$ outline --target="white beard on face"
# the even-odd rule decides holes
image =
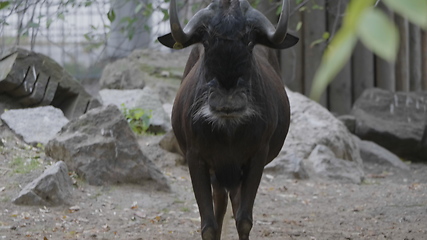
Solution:
[[[212,124],[213,128],[217,128],[220,129],[224,128],[228,126],[237,126],[249,120],[254,116],[259,115],[257,111],[251,107],[247,107],[244,111],[235,113],[227,114],[219,114],[211,111],[208,103],[204,103],[193,115],[193,122],[201,120],[206,121],[211,124]]]

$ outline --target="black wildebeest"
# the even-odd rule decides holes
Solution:
[[[289,128],[290,112],[288,99],[280,78],[278,61],[274,49],[283,49],[297,44],[298,38],[287,33],[287,23],[289,12],[289,2],[283,0],[282,13],[276,29],[263,14],[251,7],[247,0],[213,0],[209,6],[199,11],[192,17],[184,28],[180,26],[175,1],[170,1],[170,16],[171,34],[159,37],[159,41],[166,46],[173,48],[184,48],[197,43],[189,57],[181,85],[176,97],[172,114],[172,126],[181,149],[188,164],[193,187],[201,218],[201,232],[203,240],[213,240],[220,239],[223,220],[226,210],[229,195],[240,240],[249,239],[249,234],[253,224],[253,207],[264,166],[277,156],[283,144]]]

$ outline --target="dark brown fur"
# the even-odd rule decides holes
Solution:
[[[252,226],[252,209],[264,166],[273,160],[279,152],[284,142],[289,127],[290,115],[288,99],[281,81],[278,71],[278,62],[273,50],[257,45],[253,50],[250,69],[247,69],[251,80],[253,103],[260,110],[260,114],[252,117],[240,125],[226,127],[226,129],[215,129],[207,121],[199,121],[195,122],[192,118],[193,105],[203,84],[204,62],[205,55],[203,47],[196,46],[189,57],[181,87],[176,97],[172,117],[173,129],[181,148],[188,163],[195,193],[202,220],[202,233],[203,239],[220,239],[221,227],[227,204],[227,192],[232,202],[234,215],[240,239],[248,239],[249,232]],[[214,200],[214,208],[212,208],[212,200]]]
[[[264,168],[280,152],[289,128],[290,116],[289,102],[282,82],[276,52],[268,47],[279,49],[291,47],[298,42],[298,38],[286,33],[286,24],[289,14],[289,5],[287,1],[283,1],[282,14],[277,29],[259,12],[251,7],[246,0],[213,0],[209,6],[201,10],[192,18],[184,29],[180,27],[174,1],[171,0],[171,33],[158,38],[161,43],[170,48],[183,48],[196,44],[189,57],[184,73],[182,83],[175,100],[172,115],[172,126],[180,147],[188,164],[194,191],[201,218],[202,240],[219,240],[229,197],[231,201],[236,225],[240,240],[248,240],[253,223],[252,214],[255,199]]]

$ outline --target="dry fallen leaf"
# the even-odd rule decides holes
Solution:
[[[138,209],[138,206],[136,201],[134,201],[131,207],[131,209]]]

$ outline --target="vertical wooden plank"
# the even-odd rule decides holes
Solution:
[[[286,87],[292,90],[300,93],[304,93],[303,81],[302,77],[303,73],[303,55],[303,42],[301,36],[301,31],[297,31],[297,27],[301,20],[301,12],[295,7],[297,6],[296,1],[290,1],[291,10],[291,14],[288,25],[288,32],[301,38],[297,45],[291,48],[285,49],[280,51],[280,55],[281,71],[283,81]]]
[[[353,101],[357,100],[364,90],[370,88],[374,88],[374,76],[375,74],[374,69],[375,59],[373,53],[369,50],[359,41],[356,45],[352,58],[352,74],[353,96]]]
[[[409,24],[409,55],[410,59],[409,63],[410,70],[409,68],[410,74],[410,90],[413,91],[421,90],[421,72],[422,72],[421,68],[422,64],[421,53],[421,32],[419,27],[413,24]]]
[[[396,83],[395,72],[395,65],[392,63],[386,61],[377,56],[375,56],[375,75],[376,87],[391,91],[395,91],[396,87],[394,86],[396,86],[395,81]],[[393,12],[388,8],[380,1],[377,8],[381,9],[384,13],[388,15],[391,20],[393,20]]]
[[[307,2],[306,8],[303,12],[303,32],[304,54],[304,94],[308,95],[310,93],[313,82],[314,75],[320,64],[321,60],[326,44],[324,43],[316,44],[312,44],[317,40],[321,39],[323,34],[326,32],[326,15],[324,10],[325,6],[325,0],[311,0]],[[320,102],[323,106],[327,107],[327,93],[324,93],[321,97]]]
[[[351,59],[341,70],[333,80],[329,86],[329,90],[328,94],[329,100],[329,110],[340,115],[349,113],[351,109],[352,103],[351,71]],[[327,29],[332,36],[341,27],[342,23],[342,18],[346,8],[349,1],[347,0],[330,0],[326,2],[327,24]]]
[[[422,89],[426,91],[427,91],[427,31],[422,31],[422,55],[421,53],[422,57]]]
[[[404,91],[406,92],[410,90],[409,83],[409,25],[408,20],[398,15],[395,15],[395,21],[397,26],[399,30],[399,34],[400,44],[397,56],[395,74],[396,72],[396,91]]]

